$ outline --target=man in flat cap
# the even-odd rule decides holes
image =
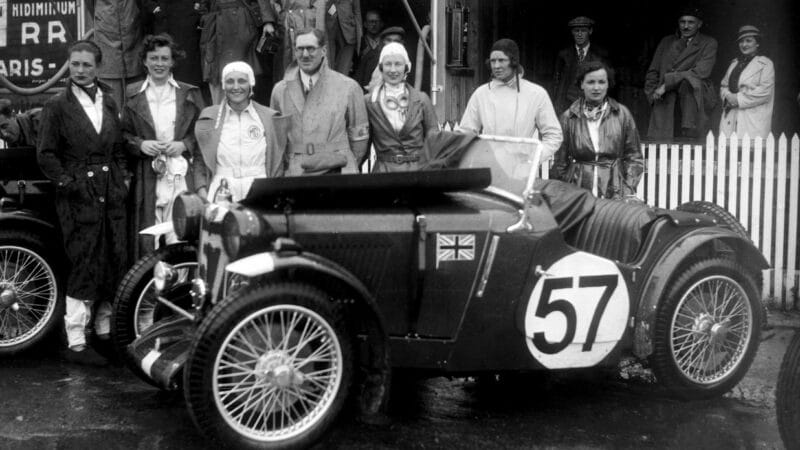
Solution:
[[[582,62],[595,61],[603,61],[608,63],[608,54],[606,50],[590,42],[590,37],[593,32],[594,22],[590,17],[580,16],[572,19],[567,24],[570,29],[573,38],[574,44],[560,51],[556,59],[554,73],[555,92],[554,97],[555,109],[558,115],[565,110],[581,95],[581,91],[575,80],[578,67]]]
[[[676,34],[666,36],[660,41],[646,74],[644,90],[652,108],[647,136],[651,139],[671,139],[676,137],[694,139],[701,138],[708,130],[708,115],[716,104],[717,96],[710,76],[716,60],[718,43],[715,39],[699,32],[703,24],[701,12],[697,8],[688,7],[681,10],[678,21],[678,30]]]

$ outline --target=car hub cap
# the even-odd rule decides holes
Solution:
[[[12,346],[26,341],[37,335],[45,326],[54,312],[57,298],[56,278],[52,269],[39,255],[25,248],[14,246],[0,246],[0,347]]]
[[[694,382],[704,384],[716,383],[732,373],[743,358],[751,337],[753,316],[747,296],[742,287],[733,279],[722,276],[711,276],[703,279],[692,285],[681,299],[672,319],[670,337],[672,357],[682,374]]]
[[[155,281],[152,277],[142,290],[137,300],[134,312],[134,331],[137,338],[156,321],[156,310],[159,304],[157,299],[158,295],[155,288]],[[175,264],[173,267],[177,274],[177,279],[175,285],[189,281],[196,275],[197,262]]]
[[[226,422],[240,434],[259,441],[281,441],[304,433],[318,423],[332,405],[342,381],[343,366],[341,345],[335,332],[327,321],[313,311],[300,306],[281,305],[263,309],[242,320],[226,337],[219,351],[214,366],[213,389],[216,405]]]

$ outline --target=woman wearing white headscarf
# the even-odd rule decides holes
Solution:
[[[411,69],[411,63],[404,47],[398,43],[389,43],[382,48],[378,66],[382,77],[381,84],[365,96],[371,132],[371,140],[376,152],[376,162],[371,172],[399,172],[416,170],[421,162],[423,144],[426,137],[433,132],[438,131],[438,123],[432,103],[427,95],[415,89],[405,81]]]
[[[283,156],[286,139],[277,111],[251,100],[255,79],[252,68],[246,63],[239,61],[230,63],[223,68],[221,78],[226,100],[220,104],[208,107],[201,112],[195,126],[195,135],[207,170],[195,179],[197,192],[213,201],[223,179],[226,180],[233,202],[244,199],[254,179],[262,177],[275,177],[283,175]]]

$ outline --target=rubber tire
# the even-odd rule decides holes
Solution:
[[[47,246],[47,241],[41,237],[33,233],[17,230],[1,230],[0,235],[0,246],[13,245],[25,248],[39,256],[49,267],[53,273],[56,285],[55,305],[52,314],[47,318],[46,322],[39,332],[28,339],[15,345],[0,347],[0,357],[11,356],[29,349],[47,337],[59,324],[63,324],[65,301],[65,282],[59,257],[46,248],[56,248],[55,244]]]
[[[778,426],[781,438],[787,450],[800,450],[800,332],[796,332],[793,337],[783,357],[778,376],[776,391],[776,411]]]
[[[673,396],[688,400],[705,399],[718,397],[729,391],[742,379],[752,363],[760,341],[763,310],[759,300],[757,284],[745,268],[727,258],[710,258],[695,262],[675,275],[658,304],[653,335],[654,351],[650,358],[650,363],[656,378]],[[744,289],[752,311],[752,329],[750,340],[746,345],[745,352],[736,369],[726,377],[711,385],[702,385],[688,379],[683,375],[672,359],[669,340],[670,323],[675,310],[686,290],[699,280],[709,275],[724,275],[734,280]]]
[[[704,214],[716,220],[717,224],[722,227],[732,231],[744,238],[749,242],[751,237],[745,228],[730,212],[716,204],[705,201],[691,201],[678,206],[677,209],[679,211]]]
[[[197,428],[207,437],[220,443],[223,448],[250,448],[254,449],[275,448],[307,448],[322,438],[336,419],[346,400],[352,383],[354,370],[352,340],[342,314],[323,292],[313,286],[291,282],[266,283],[254,284],[226,298],[214,307],[199,327],[184,369],[184,393],[190,415]],[[318,314],[334,329],[341,345],[343,362],[342,382],[328,411],[321,417],[316,425],[305,433],[290,440],[277,443],[267,443],[256,441],[241,435],[228,426],[216,406],[213,391],[213,369],[215,358],[225,338],[238,323],[252,313],[267,307],[281,304],[305,306]]]
[[[154,265],[161,260],[172,265],[197,262],[197,252],[195,246],[185,243],[179,243],[166,246],[144,256],[128,271],[117,289],[112,307],[110,330],[111,341],[117,356],[121,359],[124,364],[140,378],[152,385],[157,386],[142,370],[137,361],[133,360],[126,350],[127,346],[136,339],[136,335],[134,326],[136,302],[141,292],[152,279]]]

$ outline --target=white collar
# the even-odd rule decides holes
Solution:
[[[578,45],[575,45],[576,53],[580,52],[581,48],[582,48],[585,50],[585,54],[588,54],[589,49],[591,44],[590,43],[587,43],[585,47],[579,47]]]
[[[253,117],[257,117],[257,114],[254,108],[252,99],[250,101],[247,107],[243,110],[242,109],[242,113],[246,112],[252,116]],[[227,110],[227,115],[230,115],[237,112],[233,110],[229,103],[225,100],[225,106]]]
[[[316,85],[320,77],[320,71],[318,71],[314,74],[310,75],[299,69],[300,78],[304,88],[308,86],[310,80]],[[325,63],[325,61],[322,62]]]
[[[140,88],[139,92],[143,92],[147,89],[149,85],[153,84],[154,87],[157,87],[153,83],[149,74],[142,84],[141,88]],[[180,88],[179,84],[175,81],[173,75],[171,74],[167,81],[167,84],[177,89],[181,89]]]

